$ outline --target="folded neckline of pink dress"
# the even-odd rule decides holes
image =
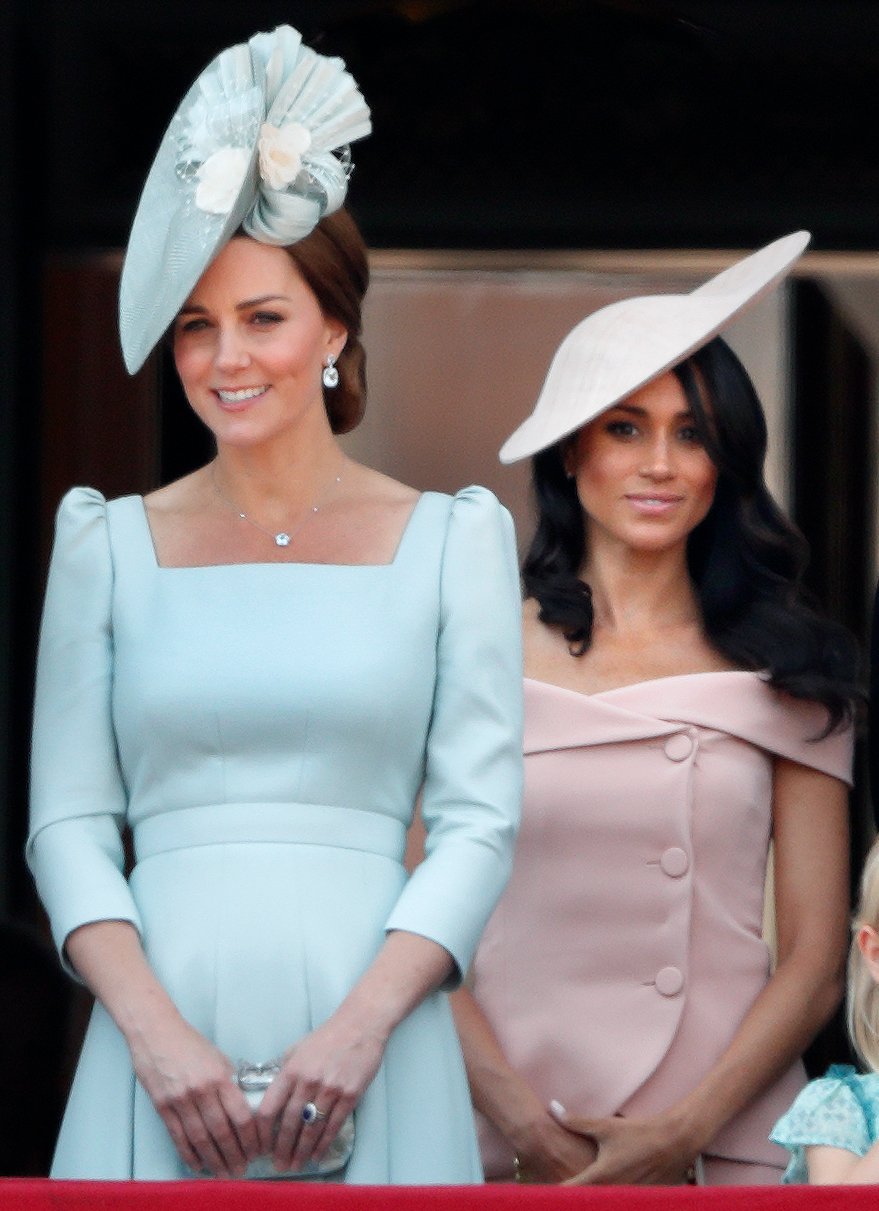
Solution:
[[[694,679],[725,678],[732,678],[750,682],[756,677],[766,685],[768,674],[749,670],[730,669],[726,670],[707,670],[694,672],[664,675],[588,693],[536,678],[524,677],[525,685],[573,695],[578,698],[591,700],[636,690],[640,691],[668,683]]]
[[[732,735],[777,756],[788,758],[852,784],[852,755],[851,728],[844,728],[818,740],[827,720],[823,708],[815,702],[798,699],[771,686],[765,673],[742,670],[720,670],[664,676],[589,694],[536,679],[525,677],[525,755],[628,741],[660,739],[694,727]]]

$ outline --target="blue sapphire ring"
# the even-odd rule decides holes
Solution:
[[[303,1122],[308,1125],[323,1121],[327,1118],[327,1114],[319,1110],[316,1106],[314,1102],[308,1102],[302,1107],[301,1116]]]

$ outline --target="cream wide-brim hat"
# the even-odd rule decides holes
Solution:
[[[508,438],[499,451],[499,460],[506,465],[537,453],[563,439],[618,402],[674,367],[713,339],[732,320],[768,293],[783,277],[808,246],[811,233],[800,230],[779,239],[735,263],[687,294],[650,295],[625,299],[606,306],[587,316],[563,339],[552,360],[533,412]]]

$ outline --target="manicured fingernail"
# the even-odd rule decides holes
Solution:
[[[550,1103],[550,1107],[553,1113],[559,1116],[563,1117],[567,1115],[567,1112],[564,1106],[557,1100],[552,1100]]]

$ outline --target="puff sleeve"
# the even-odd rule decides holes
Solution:
[[[791,1151],[791,1159],[782,1180],[787,1184],[807,1183],[809,1179],[804,1150],[812,1146],[827,1146],[846,1150],[861,1158],[866,1154],[875,1139],[875,1127],[873,1109],[862,1088],[867,1080],[879,1085],[879,1078],[860,1076],[851,1065],[833,1065],[824,1077],[811,1081],[800,1093],[791,1107],[776,1124],[770,1136],[772,1141]]]
[[[124,919],[140,930],[139,916],[124,875],[124,852],[121,835],[128,800],[118,764],[111,710],[113,647],[111,620],[113,573],[104,498],[93,489],[74,488],[63,498],[56,516],[55,539],[48,575],[38,650],[31,753],[30,826],[25,853],[65,968],[75,976],[64,958],[64,941],[75,928],[97,920]]]
[[[509,878],[520,815],[523,778],[523,683],[520,591],[513,523],[509,513],[489,490],[474,486],[460,491],[452,502],[442,559],[436,684],[427,747],[422,813],[426,832],[425,857],[409,879],[387,923],[387,928],[407,930],[433,939],[450,951],[458,967],[452,983],[467,969],[479,937]]]

